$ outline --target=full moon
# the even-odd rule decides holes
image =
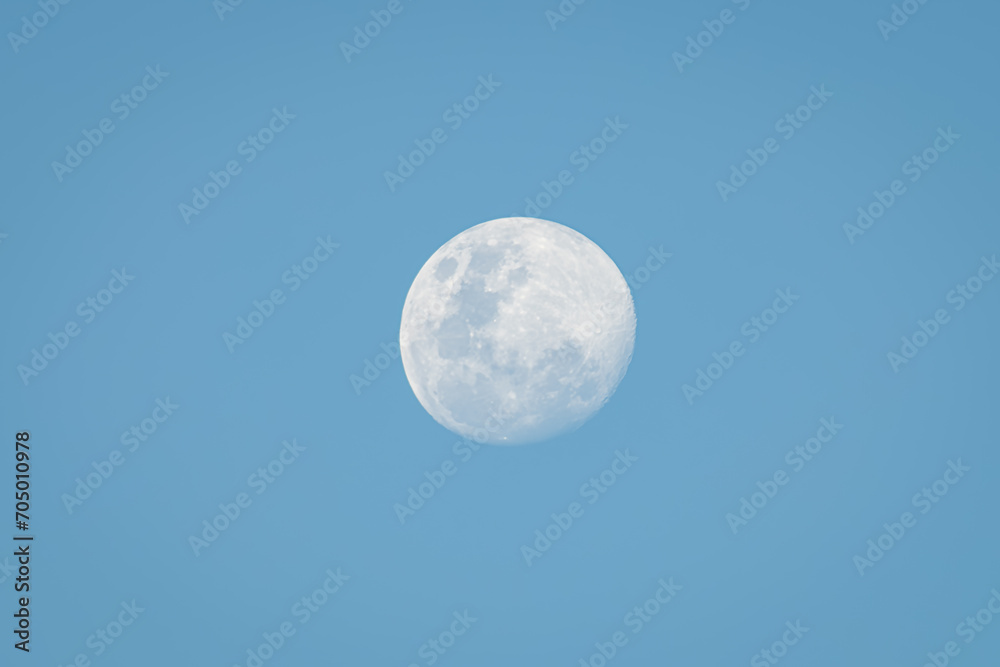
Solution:
[[[434,419],[449,430],[481,443],[514,445],[536,442],[573,430],[589,419],[609,400],[625,374],[633,353],[636,323],[631,293],[615,263],[591,240],[564,225],[532,218],[502,218],[477,225],[452,238],[434,253],[417,274],[404,302],[400,332],[400,348],[406,376],[418,401]]]

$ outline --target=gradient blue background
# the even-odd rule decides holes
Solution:
[[[1000,544],[995,527],[999,283],[989,284],[910,364],[893,374],[885,355],[945,303],[945,294],[1000,249],[995,202],[997,171],[995,2],[928,3],[886,42],[875,25],[892,11],[890,2],[729,3],[587,2],[553,31],[544,16],[557,2],[403,2],[404,10],[349,64],[337,46],[387,3],[245,2],[220,20],[209,0],[153,3],[71,1],[18,52],[0,46],[4,126],[0,226],[2,438],[2,512],[13,511],[13,433],[30,429],[33,449],[33,639],[30,657],[11,648],[12,579],[0,582],[4,664],[65,665],[84,652],[98,665],[236,665],[338,566],[352,579],[265,664],[424,665],[417,649],[466,608],[479,620],[437,665],[579,665],[669,576],[685,588],[609,664],[746,665],[797,619],[811,630],[781,662],[790,665],[922,665],[1000,585]],[[616,115],[630,127],[542,216],[583,232],[630,273],[660,244],[674,257],[634,294],[639,328],[632,365],[612,402],[578,432],[537,446],[485,449],[463,464],[451,451],[456,440],[417,404],[398,359],[358,396],[348,380],[396,336],[409,283],[436,248],[467,227],[516,212]],[[824,416],[846,425],[840,434],[736,536],[723,517],[784,464],[785,453],[811,436]],[[286,107],[297,119],[188,226],[176,208],[269,119],[273,107]],[[234,354],[221,339],[323,235],[342,247]],[[962,138],[853,246],[841,227],[948,125]],[[861,578],[851,560],[958,457],[973,471]],[[821,83],[835,96],[726,204],[714,186]],[[530,568],[519,550],[625,447],[640,460]],[[802,298],[692,407],[680,391],[769,304],[778,288],[790,288]],[[124,265],[136,280],[28,386],[15,371]],[[167,395],[181,408],[71,516],[60,499]],[[60,184],[50,165],[156,64],[170,76]],[[187,541],[222,504],[250,490],[254,504],[198,558]],[[456,460],[458,473],[403,526],[391,508],[446,459]],[[382,175],[437,126],[450,138],[393,194]],[[670,57],[726,7],[737,20],[681,75]],[[307,449],[263,495],[254,495],[246,480],[292,437]],[[502,85],[460,129],[450,130],[441,115],[491,73]],[[84,643],[134,598],[146,611],[100,658]],[[1000,650],[998,622],[953,660],[966,667],[993,665]],[[0,29],[13,32],[38,5],[20,0],[4,4]]]

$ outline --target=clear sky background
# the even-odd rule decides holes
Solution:
[[[557,1],[489,3],[401,1],[389,24],[348,60],[342,49],[388,2],[245,2],[221,14],[211,1],[57,3],[42,29],[23,28],[40,4],[13,0],[0,11],[5,43],[0,49],[3,124],[0,213],[0,370],[1,498],[14,534],[13,434],[31,432],[32,644],[27,657],[13,648],[14,577],[0,556],[1,664],[92,665],[253,665],[264,634],[295,629],[264,664],[448,665],[580,665],[622,631],[611,665],[762,665],[775,642],[794,639],[781,665],[920,665],[955,641],[954,666],[992,665],[1000,651],[1000,619],[970,635],[959,628],[1000,590],[1000,540],[995,529],[999,280],[986,281],[970,301],[952,294],[1000,251],[997,223],[996,3],[930,1],[891,32],[892,2],[586,2],[560,22]],[[484,221],[520,213],[564,169],[574,180],[539,216],[572,227],[597,243],[630,276],[655,248],[673,256],[633,292],[638,323],[632,366],[609,405],[577,432],[534,446],[467,450],[420,407],[397,358],[358,394],[349,380],[396,340],[405,292],[427,258],[453,235]],[[393,507],[450,459],[456,471],[417,512],[401,521]],[[384,175],[439,127],[446,138],[410,177],[390,188]],[[575,501],[584,513],[530,565],[522,549]],[[637,634],[625,616],[655,595],[661,578],[682,588]],[[905,365],[887,359],[940,308],[948,320]],[[745,351],[701,396],[683,392],[733,341]],[[863,235],[844,229],[898,179],[905,191]],[[637,459],[592,505],[580,487],[612,465],[618,450]],[[284,299],[244,343],[224,340],[276,288]],[[206,547],[190,543],[240,493],[251,503]],[[874,540],[908,511],[915,521],[880,560],[859,564]],[[787,482],[743,525],[728,517],[781,470]],[[107,118],[113,129],[71,172],[53,166]],[[817,434],[824,418],[843,426],[804,466],[785,456]],[[475,92],[481,77],[499,84],[459,126],[443,114]],[[228,184],[195,216],[179,210],[232,161]],[[293,611],[337,570],[350,578],[309,616]],[[734,192],[721,193],[718,183],[762,149],[768,160]],[[600,135],[608,118],[628,127],[592,161],[575,153]],[[778,289],[798,297],[766,332],[749,323],[774,303]],[[442,654],[427,646],[465,612],[476,621]],[[945,476],[950,462],[968,468],[937,502],[913,498]],[[304,280],[289,272],[313,254],[319,239],[340,246]],[[680,69],[674,56],[710,27],[722,32]],[[69,503],[79,482],[111,464],[113,473],[83,501]],[[51,335],[66,345],[34,375],[25,372]],[[947,149],[924,171],[910,163],[950,130]],[[775,123],[811,100],[814,108],[792,133]],[[243,143],[271,123],[277,109],[273,141],[259,150]],[[144,610],[108,645],[123,607]],[[280,456],[286,457],[269,483],[254,474]],[[87,298],[112,300],[90,314]]]

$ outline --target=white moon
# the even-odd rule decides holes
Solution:
[[[607,402],[624,376],[633,352],[636,323],[631,293],[617,266],[596,244],[572,229],[552,222],[530,218],[505,218],[479,224],[454,237],[433,254],[416,276],[404,303],[400,333],[400,348],[406,376],[419,402],[437,422],[461,436],[495,444],[520,444],[542,440],[579,427]]]

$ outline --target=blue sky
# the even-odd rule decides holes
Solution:
[[[188,1],[160,4],[15,1],[4,6],[4,196],[0,202],[4,431],[11,446],[2,465],[14,468],[14,433],[32,433],[32,644],[23,664],[253,665],[263,644],[267,665],[349,662],[376,665],[772,664],[762,651],[789,665],[923,665],[953,642],[951,665],[984,666],[998,653],[1000,625],[967,630],[1000,585],[1000,541],[987,521],[1000,463],[995,445],[1000,281],[992,281],[1000,240],[995,222],[997,6],[988,2],[901,4],[883,3],[650,2],[364,3]],[[427,258],[453,235],[487,220],[528,212],[533,201],[540,217],[569,226],[596,242],[631,280],[638,325],[632,365],[610,403],[579,431],[535,446],[472,448],[437,424],[416,401],[397,358],[357,393],[350,380],[396,342],[406,290]],[[576,503],[573,522],[529,565],[522,549]],[[444,469],[445,483],[402,523],[393,507]],[[0,557],[3,609],[16,606],[10,566]],[[640,270],[654,252],[672,255],[648,280]],[[5,471],[0,493],[13,506],[13,475]],[[600,475],[627,460],[608,486]],[[620,133],[599,151],[609,123]],[[411,172],[399,163],[423,147]]]

